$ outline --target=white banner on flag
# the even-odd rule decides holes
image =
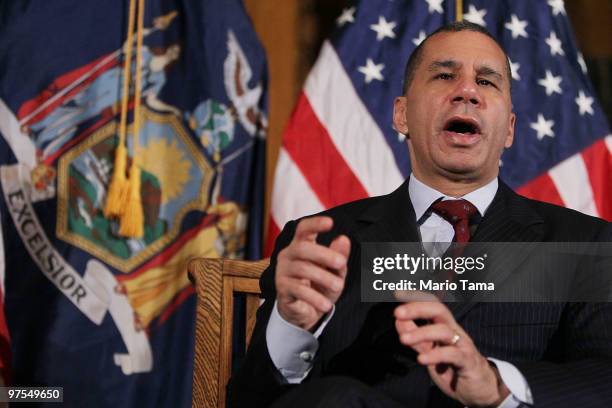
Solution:
[[[153,364],[151,348],[146,334],[141,330],[136,330],[133,318],[134,312],[125,295],[116,291],[118,284],[113,274],[101,263],[95,259],[89,260],[83,277],[69,264],[51,244],[34,211],[30,197],[29,170],[26,165],[20,163],[12,165],[0,167],[0,178],[7,207],[19,235],[32,259],[43,273],[65,297],[69,299],[87,318],[97,325],[101,324],[108,310],[120,333],[128,351],[128,354],[115,354],[114,359],[125,375],[151,371]]]

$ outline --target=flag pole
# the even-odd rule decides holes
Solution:
[[[461,0],[456,0],[456,20],[457,22],[463,20],[463,1]]]

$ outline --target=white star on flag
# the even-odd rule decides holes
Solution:
[[[564,6],[564,1],[562,0],[548,0],[548,4],[552,9],[553,15],[556,16],[559,14],[565,15],[566,14]]]
[[[486,23],[484,17],[487,12],[485,8],[479,10],[473,5],[469,5],[468,13],[464,13],[463,18],[468,21],[482,26],[486,28]]]
[[[430,14],[434,12],[434,11],[440,13],[438,14],[443,14],[443,11],[442,4],[444,0],[425,0],[428,4],[429,6],[428,10]]]
[[[578,55],[577,60],[580,66],[583,73],[586,74],[587,72],[587,67],[584,59],[582,53],[578,52]]]
[[[415,38],[412,39],[412,41],[415,46],[419,46],[423,40],[424,41],[426,39],[426,35],[425,31],[421,30],[419,32],[419,36]]]
[[[396,22],[388,22],[383,16],[379,16],[378,23],[370,25],[370,28],[377,33],[377,40],[380,41],[386,37],[393,38],[397,37],[393,31],[397,24]]]
[[[357,8],[353,7],[349,7],[351,8],[344,8],[341,15],[336,19],[336,24],[340,27],[347,23],[352,23],[355,21],[354,18],[354,14]]]
[[[505,28],[511,31],[513,39],[517,39],[520,36],[528,39],[528,35],[525,29],[528,24],[526,20],[520,20],[515,14],[511,14],[511,21],[505,24]]]
[[[554,31],[551,31],[550,35],[549,36],[545,41],[549,46],[550,47],[550,51],[552,56],[553,56],[557,54],[564,56],[564,52],[562,48],[562,44],[560,40]]]
[[[375,64],[372,59],[368,58],[365,66],[358,67],[358,71],[365,75],[365,82],[368,83],[375,79],[380,81],[384,80],[384,78],[381,71],[384,69],[385,64]]]
[[[554,125],[554,120],[546,120],[540,112],[538,115],[537,122],[531,122],[530,127],[536,131],[538,140],[542,140],[546,136],[553,138],[555,133],[551,130]]]
[[[579,108],[579,112],[582,117],[586,113],[593,115],[594,113],[592,106],[594,102],[594,97],[587,97],[583,90],[580,90],[577,98],[574,99]]]
[[[548,97],[554,93],[562,94],[562,89],[561,91],[560,84],[563,78],[560,76],[554,76],[550,70],[546,70],[545,78],[538,80],[538,84],[546,88],[546,93]]]
[[[508,59],[511,70],[512,79],[519,81],[521,79],[519,74],[518,71],[520,68],[520,63],[516,62],[517,63],[513,63],[510,59]]]

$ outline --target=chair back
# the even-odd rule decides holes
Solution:
[[[225,408],[226,386],[231,374],[232,352],[232,335],[234,312],[234,294],[241,293],[246,295],[246,340],[247,348],[254,327],[256,311],[260,303],[259,277],[269,264],[269,259],[258,261],[248,261],[221,259],[197,258],[189,262],[188,269],[189,275],[196,288],[197,298],[195,345],[192,400],[192,406],[208,408]]]

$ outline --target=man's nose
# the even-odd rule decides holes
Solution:
[[[451,99],[453,103],[467,103],[471,104],[475,106],[479,106],[482,102],[481,96],[478,89],[473,81],[464,80],[459,82],[453,92]]]

